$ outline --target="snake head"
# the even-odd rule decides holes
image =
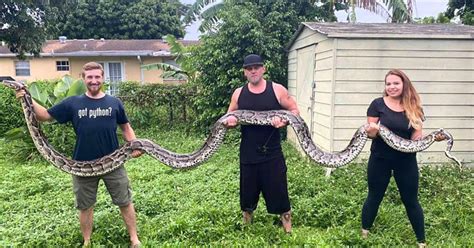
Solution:
[[[1,82],[6,85],[6,86],[15,90],[16,91],[23,89],[25,89],[25,87],[26,87],[24,83],[18,81],[4,80]]]

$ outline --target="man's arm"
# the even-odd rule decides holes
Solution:
[[[236,89],[233,94],[231,98],[231,101],[229,105],[227,113],[237,110],[238,110],[238,98],[239,98],[242,87]],[[232,128],[236,126],[237,126],[238,123],[236,118],[232,116],[229,116],[224,122],[224,126],[227,128]]]
[[[37,118],[38,120],[43,122],[46,121],[52,121],[54,118],[48,113],[47,109],[42,106],[39,104],[33,99],[32,98],[33,103],[33,107]]]
[[[299,115],[299,111],[295,100],[288,93],[287,89],[281,85],[276,83],[272,83],[275,94],[280,105],[285,109],[291,111],[294,115]],[[288,125],[288,122],[278,117],[274,117],[272,121],[272,126],[276,128],[280,128],[285,126]]]
[[[291,111],[294,115],[299,115],[299,110],[297,106],[297,104],[293,97],[292,97],[288,94],[288,90],[283,86],[279,84],[275,83],[273,83],[273,87],[278,100],[281,106],[285,109]]]
[[[129,142],[135,140],[136,138],[134,131],[129,122],[124,124],[121,124],[119,125],[122,131],[123,136],[125,141]],[[143,152],[139,150],[133,150],[132,154],[130,155],[134,158],[136,158],[142,155]]]
[[[48,113],[47,109],[42,106],[39,104],[32,98],[33,106],[35,114],[38,120],[42,122],[47,121],[52,121],[53,119],[53,117]],[[16,98],[18,99],[24,96],[25,95],[25,91],[24,90],[20,90],[16,92]]]
[[[240,93],[242,89],[242,87],[241,87],[237,89],[233,92],[232,98],[231,96],[231,101],[229,105],[227,113],[234,111],[238,109],[238,99],[240,95]]]
[[[129,142],[136,139],[136,137],[134,131],[131,126],[130,123],[124,123],[126,124],[121,124],[119,125],[122,131],[123,136],[125,141]]]

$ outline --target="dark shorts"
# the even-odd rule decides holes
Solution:
[[[128,177],[125,169],[123,166],[105,175],[94,177],[85,177],[73,176],[73,189],[75,196],[75,206],[77,209],[84,210],[90,208],[95,204],[96,200],[98,186],[100,179],[102,179],[112,199],[113,204],[120,206],[126,206],[131,203],[132,195]]]
[[[284,157],[280,156],[271,160],[256,164],[240,164],[240,200],[241,210],[245,211],[252,212],[256,209],[258,203],[260,192],[262,192],[266,204],[267,212],[273,214],[283,214],[291,209],[288,193],[287,184],[287,169]]]

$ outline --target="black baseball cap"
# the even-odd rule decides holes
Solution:
[[[259,55],[253,54],[249,54],[251,55],[247,55],[244,59],[243,68],[254,65],[259,65],[263,66],[263,60]]]

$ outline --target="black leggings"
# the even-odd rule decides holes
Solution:
[[[401,199],[405,207],[409,219],[416,236],[418,242],[425,242],[424,218],[423,211],[418,200],[419,175],[417,163],[415,156],[410,156],[394,159],[388,159],[371,156],[368,165],[368,195],[362,210],[362,228],[367,229],[371,228],[377,214],[379,206],[383,198],[391,177],[393,171],[394,178],[400,193]]]

